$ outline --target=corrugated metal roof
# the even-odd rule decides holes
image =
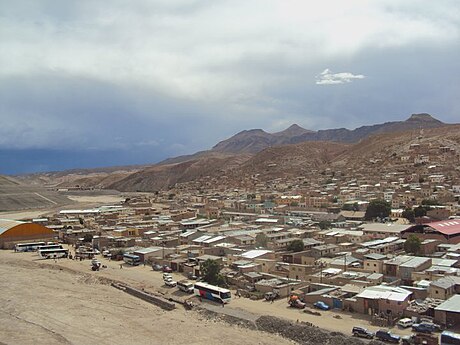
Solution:
[[[425,226],[428,226],[432,228],[445,235],[450,235],[459,234],[460,232],[460,220],[443,220],[445,221],[434,222],[425,224]]]
[[[18,225],[25,224],[25,222],[17,221],[14,220],[0,219],[0,235],[12,228]]]
[[[362,292],[355,296],[368,299],[386,299],[396,301],[403,301],[410,296],[413,292],[400,288],[381,285],[379,286],[373,286],[367,288]]]
[[[241,256],[249,259],[257,258],[258,257],[266,254],[271,252],[273,251],[267,250],[251,250],[246,252],[242,254],[241,255]]]
[[[460,313],[460,295],[454,295],[443,303],[436,307],[435,310],[445,311],[449,312]]]

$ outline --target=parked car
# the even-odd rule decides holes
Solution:
[[[413,324],[412,326],[412,330],[417,332],[424,333],[431,333],[436,331],[437,329],[437,328],[434,324],[428,323],[421,323],[417,324]]]
[[[318,309],[325,310],[329,310],[330,308],[327,304],[321,301],[318,301],[314,303],[313,306]]]
[[[408,318],[402,318],[404,319],[400,319],[397,323],[398,326],[402,328],[407,328],[412,326],[413,324],[413,323],[412,319]]]
[[[172,280],[165,280],[165,285],[169,287],[175,287],[177,284],[177,282]]]
[[[389,331],[384,330],[380,330],[376,332],[375,337],[380,340],[383,341],[394,343],[399,343],[400,341],[400,336],[393,334]]]
[[[168,266],[166,265],[164,266],[163,267],[163,272],[165,272],[170,273],[174,271]]]
[[[162,266],[158,264],[153,264],[152,267],[153,270],[156,271],[162,271]]]
[[[198,278],[197,276],[192,273],[189,273],[188,275],[188,279],[193,280],[197,280]]]
[[[361,327],[353,327],[352,332],[353,336],[361,337],[371,339],[373,338],[375,334],[365,328]]]
[[[163,280],[170,279],[172,279],[172,275],[169,273],[163,273]]]

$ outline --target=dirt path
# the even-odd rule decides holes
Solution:
[[[15,253],[0,251],[0,274],[3,278],[0,282],[0,302],[2,306],[0,313],[0,326],[1,342],[7,344],[104,344],[168,344],[172,345],[185,344],[252,344],[285,345],[293,343],[277,336],[250,330],[203,318],[200,314],[180,308],[171,312],[166,311],[131,296],[108,285],[100,284],[93,273],[86,273],[89,269],[89,262],[85,261],[85,273],[76,272],[66,268],[63,260],[56,265],[52,262],[32,261],[33,257],[31,253]],[[130,270],[126,269],[121,271],[131,274]],[[68,259],[68,263],[77,264]]]

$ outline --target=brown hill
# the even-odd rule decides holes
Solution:
[[[228,139],[220,142],[212,148],[213,151],[226,152],[246,152],[255,153],[260,151],[267,147],[304,142],[305,141],[329,141],[350,143],[354,143],[366,137],[380,133],[399,132],[415,129],[440,127],[445,124],[428,114],[413,114],[410,118],[404,121],[389,122],[370,126],[364,126],[351,130],[345,128],[314,131],[307,130],[302,128],[297,125],[293,125],[287,129],[281,132],[271,134],[259,129],[255,129],[241,132]]]
[[[240,165],[250,157],[250,155],[232,155],[209,152],[209,153],[198,158],[178,163],[156,165],[130,175],[123,179],[108,186],[108,188],[123,191],[156,191],[174,186],[176,183],[180,183],[194,181],[210,175],[216,175],[224,173],[227,169],[231,169]]]
[[[65,196],[53,191],[46,190],[45,188],[23,184],[9,177],[3,176],[0,175],[0,211],[13,211],[27,209],[33,209],[44,208],[52,206],[65,205],[73,202]]]

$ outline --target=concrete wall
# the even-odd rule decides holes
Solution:
[[[131,287],[113,283],[112,286],[113,286],[145,301],[156,305],[166,310],[172,310],[176,308],[175,303],[169,301],[161,297],[155,296],[148,293]]]

